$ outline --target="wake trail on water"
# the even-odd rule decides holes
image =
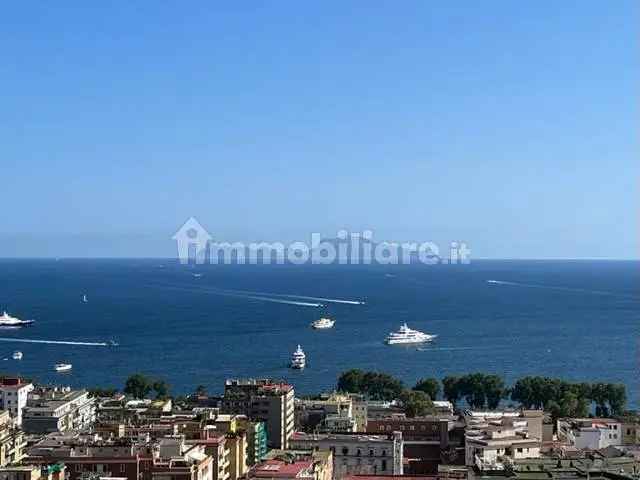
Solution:
[[[242,298],[273,303],[310,307],[321,307],[323,304],[282,299],[259,296],[213,288],[205,288],[201,287],[195,288],[182,287],[159,285],[161,287],[180,291],[208,293],[210,294],[238,298]]]
[[[28,339],[5,337],[0,337],[0,341],[9,342],[33,343],[42,344],[72,345],[87,346],[108,346],[107,342],[85,342],[73,341],[51,340]]]
[[[363,301],[342,299],[320,297],[300,295],[290,294],[281,294],[266,292],[243,291],[241,290],[224,290],[230,292],[246,294],[253,295],[265,295],[269,297],[288,298],[295,298],[300,299],[313,300],[330,303],[346,304],[355,305],[360,305],[365,303]]]
[[[637,300],[638,298],[632,295],[622,294],[606,291],[593,290],[559,286],[534,284],[523,283],[497,280],[487,280],[486,282],[493,285],[500,285],[521,287],[528,288],[534,288],[576,293],[581,293],[586,294],[608,296],[629,299]]]

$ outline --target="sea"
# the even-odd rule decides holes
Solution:
[[[121,388],[129,375],[139,372],[170,383],[173,394],[185,394],[204,384],[212,394],[222,392],[225,379],[255,377],[281,378],[293,384],[300,395],[332,390],[340,373],[352,368],[387,372],[411,386],[420,378],[479,372],[500,374],[508,384],[524,375],[544,375],[578,381],[622,382],[626,384],[630,407],[638,407],[638,339],[640,263],[636,261],[567,261],[477,260],[465,265],[183,265],[168,259],[0,259],[0,309],[20,318],[36,320],[31,327],[0,330],[0,373],[22,375],[44,383],[75,386]],[[432,344],[420,346],[385,346],[383,339],[404,322],[416,329],[439,336]],[[287,368],[291,354],[299,343],[307,354],[307,368],[300,372]],[[319,331],[310,328],[310,322],[325,316],[336,320],[334,329]],[[62,362],[74,364],[70,373],[55,373],[53,365]],[[116,340],[119,346],[85,345],[80,343],[99,343]],[[24,353],[22,361],[10,358],[17,349]]]

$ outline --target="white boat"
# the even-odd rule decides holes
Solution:
[[[63,372],[70,371],[72,368],[72,364],[60,363],[54,365],[54,368],[56,372]]]
[[[14,353],[13,351],[12,358],[15,360],[21,360],[23,357],[23,353],[20,351],[15,351]]]
[[[306,356],[300,345],[298,345],[296,351],[292,354],[291,363],[291,368],[296,369],[304,369],[306,364]]]
[[[85,294],[82,299],[83,303],[88,303],[87,295]]]
[[[0,326],[7,326],[16,327],[28,325],[34,323],[34,320],[22,320],[18,318],[10,316],[5,310],[0,318]]]
[[[321,319],[315,321],[311,323],[312,328],[317,329],[329,329],[333,327],[335,323],[335,321],[331,319],[327,318],[319,318]]]
[[[395,344],[412,344],[429,342],[436,338],[437,336],[414,330],[408,327],[406,323],[404,323],[397,332],[393,332],[389,333],[385,340],[385,343],[390,345]]]

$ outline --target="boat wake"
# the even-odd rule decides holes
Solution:
[[[529,288],[533,288],[551,290],[573,293],[579,293],[586,294],[607,296],[631,299],[637,299],[636,296],[606,291],[593,290],[569,287],[537,284],[533,284],[496,280],[486,280],[487,283],[495,285],[502,285]]]
[[[68,345],[91,346],[106,346],[104,347],[111,345],[107,342],[85,342],[73,341],[51,340],[28,339],[5,337],[0,337],[0,341],[9,342],[33,343],[40,344],[47,344]]]
[[[266,292],[259,292],[236,290],[228,290],[226,291],[237,293],[253,295],[262,295],[270,297],[285,298],[290,298],[308,300],[314,300],[322,302],[342,304],[359,305],[365,304],[366,303],[363,301],[320,297],[289,294],[281,294]]]
[[[197,288],[162,285],[156,285],[160,287],[179,291],[207,293],[214,295],[248,299],[253,300],[274,303],[317,308],[325,306],[322,303],[317,303],[298,301],[267,297],[248,293],[248,292],[201,287]]]

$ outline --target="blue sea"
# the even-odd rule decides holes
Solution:
[[[33,327],[0,330],[0,364],[2,373],[23,375],[45,382],[82,386],[121,387],[128,375],[137,371],[169,381],[175,394],[188,393],[201,383],[212,392],[222,392],[224,378],[258,376],[283,378],[293,383],[300,394],[332,389],[340,372],[353,367],[384,371],[397,376],[411,386],[418,378],[480,371],[501,374],[508,383],[523,375],[550,375],[578,381],[625,382],[631,406],[638,405],[637,331],[639,307],[640,263],[632,261],[475,261],[468,265],[345,266],[240,265],[183,266],[172,260],[53,259],[49,260],[0,260],[0,308],[18,317],[37,320]],[[410,327],[438,335],[435,343],[420,348],[383,345],[384,336],[405,321]],[[15,339],[91,342],[118,341],[119,347],[18,343]],[[308,356],[308,366],[303,372],[287,369],[289,356],[300,343]],[[308,325],[323,315],[336,319],[335,329],[314,332]],[[74,371],[65,375],[53,372],[53,363],[72,362]],[[365,301],[365,304],[333,303],[331,299]],[[14,349],[25,353],[22,361],[11,360]]]

